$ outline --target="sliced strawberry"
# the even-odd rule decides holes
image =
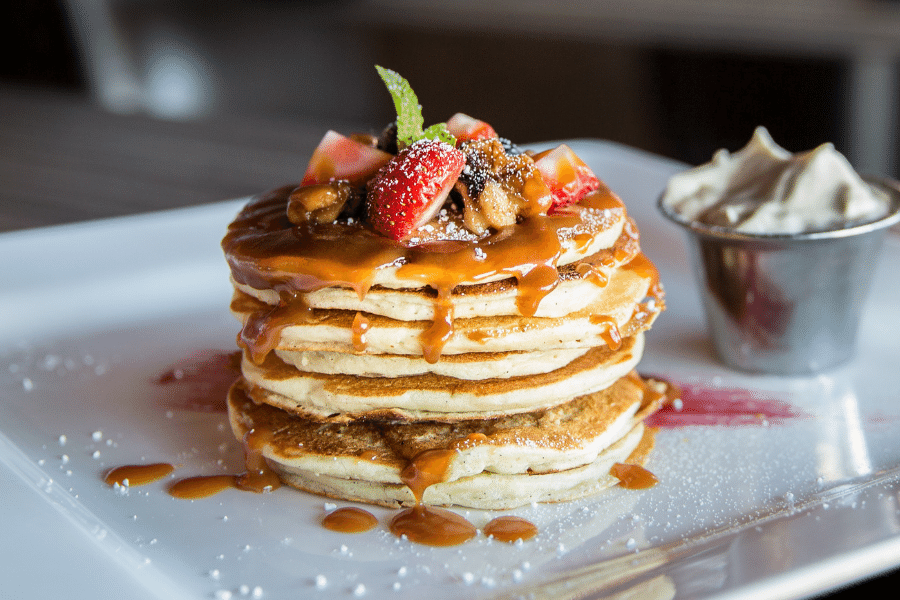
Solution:
[[[376,172],[392,158],[390,154],[337,133],[329,130],[322,139],[312,155],[301,185],[323,184],[335,180],[349,180],[352,185],[361,187]]]
[[[491,125],[483,121],[474,118],[462,113],[457,113],[448,120],[446,124],[449,131],[457,140],[457,145],[463,142],[480,139],[497,138],[498,135]]]
[[[438,212],[466,164],[465,153],[445,143],[433,140],[421,140],[405,148],[376,174],[369,186],[367,202],[369,222],[376,231],[395,240],[405,239],[415,230],[429,221]]]
[[[535,155],[535,166],[541,173],[545,182],[550,188],[554,200],[550,209],[579,202],[587,193],[598,188],[600,184],[599,180],[587,165],[567,146],[567,145],[563,144],[555,148]]]

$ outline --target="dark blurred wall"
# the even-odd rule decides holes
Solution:
[[[810,149],[826,141],[834,142],[838,150],[845,152],[842,125],[848,67],[839,59],[822,59],[689,51],[656,50],[650,52],[651,86],[646,96],[653,99],[668,153],[692,164],[706,161],[718,147],[736,149],[745,145],[756,125],[766,125],[775,140],[791,151]]]
[[[375,32],[375,56],[385,65],[398,70],[411,81],[426,112],[426,120],[443,120],[459,109],[491,122],[502,135],[524,142],[565,138],[590,137],[609,139],[695,164],[707,161],[718,147],[742,148],[757,125],[767,125],[776,140],[791,151],[805,150],[831,140],[840,148],[843,90],[846,68],[839,59],[804,59],[775,55],[746,55],[617,45],[534,36],[507,37],[436,30],[383,29]]]
[[[216,2],[112,2],[112,12],[126,36],[146,45],[154,24],[175,19],[184,44],[194,43],[220,78],[214,111],[232,116],[250,113],[255,117],[370,122],[374,132],[392,118],[390,101],[369,64],[380,63],[408,77],[421,100],[427,122],[437,122],[460,110],[491,122],[501,134],[522,142],[581,137],[609,139],[692,163],[706,161],[717,147],[739,148],[748,140],[755,125],[767,125],[779,143],[796,152],[832,140],[841,151],[847,69],[839,59],[705,52],[548,37],[531,34],[503,35],[430,26],[418,28],[403,25],[345,24],[337,18],[353,2],[314,2],[223,0]],[[0,19],[5,36],[16,50],[0,59],[0,78],[5,82],[87,91],[86,66],[63,4],[49,0],[5,4]]]
[[[37,85],[84,91],[86,83],[79,63],[74,40],[71,34],[65,11],[60,3],[49,0],[27,0],[16,2],[3,2],[0,8],[0,34],[6,45],[0,63],[0,81],[32,85]]]

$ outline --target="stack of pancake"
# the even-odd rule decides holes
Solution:
[[[242,376],[229,393],[229,415],[236,437],[251,442],[283,481],[297,488],[335,498],[393,506],[414,504],[416,497],[401,477],[401,470],[431,450],[451,450],[421,499],[424,503],[494,509],[577,498],[617,483],[609,473],[613,463],[643,463],[653,444],[641,421],[658,407],[662,391],[633,372],[644,350],[644,334],[664,306],[655,268],[640,251],[637,229],[619,199],[603,185],[575,205],[478,237],[466,231],[454,210],[444,210],[413,242],[399,243],[383,238],[353,219],[298,227],[284,216],[293,185],[254,198],[232,223],[223,243],[235,288],[232,310],[244,326],[237,340],[243,348]]]

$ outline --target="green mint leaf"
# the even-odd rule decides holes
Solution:
[[[397,136],[398,144],[401,148],[422,139],[438,139],[451,145],[455,145],[456,139],[447,129],[445,123],[440,123],[430,126],[427,130],[423,131],[424,120],[418,100],[408,81],[393,70],[376,65],[376,69],[392,97],[397,114]]]
[[[422,135],[423,139],[437,139],[451,145],[455,145],[456,141],[455,137],[451,134],[447,128],[446,123],[437,123],[427,128]]]
[[[418,101],[416,96],[407,80],[394,71],[377,65],[376,68],[392,97],[397,114],[397,137],[399,143],[409,145],[423,134],[423,125],[424,121]]]

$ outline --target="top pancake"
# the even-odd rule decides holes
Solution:
[[[455,236],[444,227],[435,233],[437,240],[421,239],[412,247],[381,236],[357,222],[339,222],[310,226],[296,226],[287,219],[286,206],[292,186],[285,186],[253,199],[232,222],[222,244],[235,282],[256,290],[274,290],[279,293],[308,293],[331,287],[349,288],[361,295],[374,286],[395,289],[416,289],[428,287],[448,293],[458,286],[484,284],[514,277],[521,280],[535,266],[560,267],[613,247],[625,231],[632,230],[621,201],[605,187],[589,194],[578,204],[562,208],[552,215],[537,216],[479,237]],[[457,230],[463,230],[458,216],[447,221]]]

